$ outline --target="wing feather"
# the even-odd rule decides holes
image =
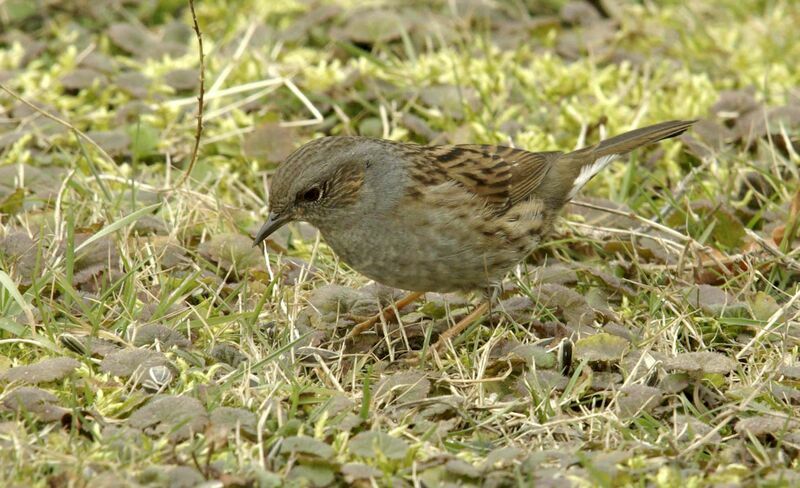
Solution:
[[[411,177],[423,184],[438,184],[448,182],[456,182],[482,199],[499,214],[503,214],[511,207],[530,198],[542,182],[561,152],[532,152],[503,146],[485,145],[444,145],[424,148],[422,152],[426,157],[419,159],[425,163],[416,165],[411,172]]]

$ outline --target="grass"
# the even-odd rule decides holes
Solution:
[[[577,486],[714,486],[722,484],[793,487],[797,482],[799,435],[797,181],[797,118],[788,114],[800,104],[800,75],[791,62],[800,55],[798,4],[788,1],[621,2],[613,20],[575,27],[558,19],[561,1],[497,2],[492,13],[457,2],[395,6],[365,15],[359,2],[324,3],[319,9],[294,1],[197,2],[197,15],[205,46],[206,114],[198,161],[187,184],[174,189],[192,153],[196,85],[165,77],[176,69],[197,70],[198,58],[188,8],[180,1],[145,2],[99,11],[88,4],[45,6],[12,0],[0,3],[0,22],[7,33],[0,46],[0,83],[72,127],[36,113],[7,92],[0,92],[0,475],[4,485],[81,486],[128,481],[169,487],[213,480],[225,486],[332,485],[515,485],[571,483]],[[301,223],[280,234],[265,253],[251,247],[249,238],[265,218],[269,176],[290,150],[322,134],[360,134],[426,143],[502,143],[535,150],[569,149],[639,126],[675,118],[705,119],[691,134],[618,160],[589,183],[548,241],[505,284],[510,296],[440,355],[428,348],[438,333],[477,304],[471,297],[429,295],[425,302],[401,311],[402,328],[388,322],[346,350],[338,340],[353,323],[349,316],[373,313],[392,296],[342,264],[311,228]],[[96,81],[69,82],[76,69],[91,69]],[[60,369],[45,359],[73,357],[78,367]],[[403,362],[411,349],[425,351],[416,367]],[[126,84],[131,71],[148,77],[149,83]]]

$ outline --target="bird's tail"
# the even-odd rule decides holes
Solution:
[[[567,192],[567,200],[571,199],[590,179],[617,157],[640,147],[654,143],[664,139],[675,137],[683,133],[697,121],[695,120],[673,120],[633,130],[604,140],[595,145],[572,152],[563,157],[565,164],[564,171],[570,175],[563,179],[571,182],[571,187]]]
[[[697,121],[695,120],[686,121],[678,120],[673,121],[669,121],[633,130],[610,138],[602,141],[591,148],[596,158],[598,158],[609,155],[621,155],[629,152],[639,147],[651,144],[664,139],[675,137],[682,134]]]

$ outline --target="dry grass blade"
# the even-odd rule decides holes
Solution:
[[[67,121],[40,108],[40,107],[24,98],[9,88],[4,84],[0,82],[0,88],[12,97],[36,112],[45,117],[63,126],[94,147],[106,160],[111,166],[116,167],[116,164],[111,156],[99,145],[91,138],[71,124]]]
[[[33,313],[31,305],[27,302],[17,288],[16,284],[6,272],[0,269],[0,285],[7,291],[23,312],[31,328],[31,332],[35,334],[37,325]]]
[[[18,486],[228,485],[233,486],[536,486],[719,485],[800,486],[796,460],[800,442],[799,279],[800,192],[797,187],[800,122],[800,73],[791,63],[800,57],[800,3],[788,0],[657,2],[540,1],[494,2],[332,2],[152,0],[145,2],[0,2],[0,378],[0,484]],[[496,144],[537,151],[568,151],[638,127],[675,120],[701,119],[689,131],[612,163],[589,182],[573,214],[506,278],[488,313],[451,341],[445,330],[462,318],[479,315],[481,295],[428,292],[412,305],[391,307],[404,293],[375,284],[343,263],[316,229],[298,222],[274,234],[266,249],[253,249],[251,236],[263,221],[265,197],[279,163],[302,143],[324,136],[367,136],[428,145]],[[343,340],[359,321],[388,307],[399,317],[373,323],[377,332]]]

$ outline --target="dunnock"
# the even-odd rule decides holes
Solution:
[[[573,152],[534,152],[494,145],[455,145],[427,146],[361,137],[325,137],[313,140],[295,151],[278,169],[271,182],[268,219],[254,239],[257,245],[288,221],[303,220],[317,227],[330,247],[349,266],[379,283],[416,292],[411,299],[419,297],[421,292],[487,289],[535,249],[543,236],[549,232],[559,211],[589,180],[615,158],[645,145],[683,134],[695,121],[671,121],[637,129]]]

